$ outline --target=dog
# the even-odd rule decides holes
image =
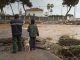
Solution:
[[[29,38],[23,41],[23,47],[24,51],[25,51],[29,52],[30,50],[29,39]]]

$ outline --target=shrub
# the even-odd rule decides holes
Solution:
[[[72,46],[74,47],[70,47],[69,50],[75,55],[79,55],[80,53],[80,46]]]
[[[61,36],[59,40],[59,44],[62,46],[69,46],[76,45],[80,45],[80,40],[69,37],[71,36],[63,35],[65,36]]]
[[[58,54],[59,54],[65,57],[72,57],[72,54],[67,50],[69,49],[64,49],[64,48],[60,50],[59,49]]]
[[[66,57],[79,56],[80,54],[80,46],[74,46],[72,47],[71,47],[67,49],[62,48],[62,49],[58,51],[59,54]]]

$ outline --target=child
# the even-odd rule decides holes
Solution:
[[[35,48],[35,46],[36,36],[39,36],[39,34],[37,26],[35,23],[35,22],[32,18],[30,25],[29,23],[28,29],[30,40],[29,42],[30,46],[30,50],[34,50]]]

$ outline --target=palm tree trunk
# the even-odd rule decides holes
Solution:
[[[11,11],[12,9],[12,13],[14,16],[14,12],[11,4],[10,2]]]

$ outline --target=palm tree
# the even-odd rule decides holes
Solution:
[[[48,4],[47,5],[48,14],[49,14],[51,6],[52,5]]]
[[[52,4],[51,3],[51,10],[50,11],[52,15],[53,9],[52,8],[55,6]]]
[[[32,7],[32,2],[31,4],[30,0],[19,0],[22,2],[23,8],[25,12],[25,17],[26,15],[26,11],[25,6]]]
[[[47,4],[47,8],[48,12],[52,12],[52,8],[55,6],[52,4]]]
[[[55,5],[51,4],[51,8],[55,7],[53,6]]]

